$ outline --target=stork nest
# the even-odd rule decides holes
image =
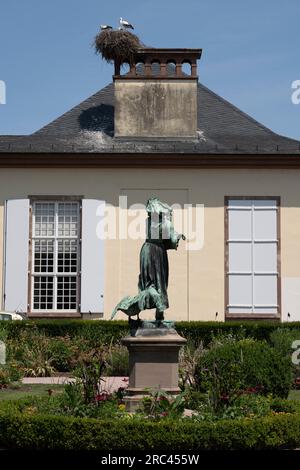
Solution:
[[[103,59],[110,63],[121,64],[126,62],[130,64],[133,63],[134,57],[138,50],[139,49],[144,46],[136,35],[126,30],[104,30],[95,37],[94,43],[95,51],[102,56]]]

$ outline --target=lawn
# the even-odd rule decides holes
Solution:
[[[45,396],[49,394],[49,390],[51,390],[53,394],[57,394],[62,392],[64,388],[64,385],[59,385],[39,384],[29,385],[21,385],[18,387],[9,388],[0,390],[0,400],[13,400],[30,396]]]
[[[18,387],[9,388],[0,390],[0,400],[13,400],[26,397],[27,396],[45,396],[49,394],[49,389],[54,394],[62,393],[64,389],[64,385],[35,384],[27,384],[25,385],[21,385]],[[295,400],[300,401],[300,390],[291,390],[289,394],[289,400]]]
[[[289,399],[292,400],[296,400],[300,401],[300,390],[291,390],[289,394]]]

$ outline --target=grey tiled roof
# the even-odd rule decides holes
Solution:
[[[300,153],[300,141],[278,135],[214,93],[202,84],[198,84],[198,139],[193,142],[175,141],[169,142],[155,141],[151,142],[147,141],[124,142],[114,139],[114,85],[110,84],[52,122],[29,136],[0,136],[0,152],[4,153],[26,152],[35,153],[67,152],[122,153],[127,152],[156,153],[160,152],[173,153],[275,153]]]

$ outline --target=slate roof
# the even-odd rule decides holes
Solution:
[[[147,142],[143,141],[125,142],[114,139],[114,85],[112,83],[101,90],[36,132],[28,136],[0,136],[0,153],[17,153],[21,152],[38,153],[81,153],[85,152],[98,153],[160,153],[248,153],[300,153],[300,141],[281,136],[273,132],[201,84],[198,85],[198,140],[193,142],[175,141],[164,142],[160,141]]]

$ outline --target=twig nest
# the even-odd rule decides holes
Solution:
[[[96,52],[101,55],[103,59],[110,63],[121,64],[125,62],[131,64],[137,51],[144,46],[136,35],[126,30],[104,30],[95,37],[94,45]]]

